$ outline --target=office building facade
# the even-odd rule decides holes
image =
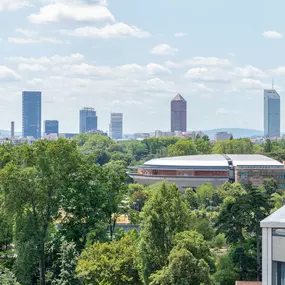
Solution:
[[[121,113],[111,113],[109,129],[109,134],[111,138],[115,140],[122,139],[123,137],[123,114]]]
[[[94,108],[82,108],[84,109],[80,110],[80,126],[79,130],[81,134],[84,133],[88,133],[92,131],[96,131],[98,128],[98,120],[96,112]]]
[[[280,137],[280,97],[278,93],[274,90],[273,89],[271,90],[264,90],[264,135],[267,139],[268,138]]]
[[[41,137],[41,92],[29,91],[26,91],[22,92],[22,136],[25,137],[32,137],[36,139],[42,138]]]
[[[46,120],[44,123],[45,128],[45,132],[44,130],[45,135],[56,134],[58,137],[59,133],[59,121],[55,120]]]
[[[171,132],[179,131],[184,132],[188,131],[187,130],[187,101],[179,94],[177,94],[173,99],[171,102]]]

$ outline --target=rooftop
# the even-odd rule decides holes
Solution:
[[[182,95],[178,93],[172,100],[173,101],[182,101],[186,102],[186,101],[182,96]]]
[[[285,206],[283,206],[275,212],[260,222],[261,227],[270,228],[285,228]]]
[[[189,156],[169,157],[165,158],[153,159],[144,163],[144,166],[153,166],[157,165],[162,166],[211,166],[223,166],[227,167],[228,163],[224,156],[218,154],[216,155],[195,155]]]
[[[242,165],[244,166],[249,165],[263,166],[265,165],[276,166],[283,166],[283,164],[275,160],[263,155],[247,155],[233,154],[235,155],[228,154],[230,155],[226,155],[233,161],[233,165],[235,166]]]
[[[193,155],[189,156],[169,157],[163,158],[153,159],[144,163],[143,166],[147,168],[157,166],[161,167],[165,166],[170,167],[224,167],[228,168],[229,164],[227,158],[231,160],[234,166],[275,166],[279,168],[284,167],[282,163],[262,155],[232,155],[230,154],[228,155],[212,154],[210,155]]]
[[[236,285],[262,285],[262,282],[258,281],[236,281]]]

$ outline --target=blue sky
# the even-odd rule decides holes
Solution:
[[[198,130],[227,127],[263,129],[263,89],[271,87],[272,78],[275,78],[275,87],[282,97],[281,110],[283,115],[285,63],[285,20],[283,14],[285,2],[281,0],[264,1],[260,0],[245,1],[207,0],[194,1],[190,0],[95,0],[0,0],[0,129],[8,129],[10,120],[16,121],[16,130],[21,130],[21,91],[26,90],[39,90],[43,92],[43,119],[59,119],[61,132],[78,132],[79,108],[86,107],[94,107],[98,113],[100,129],[107,130],[111,111],[124,113],[124,133],[149,132],[158,129],[167,131],[170,127],[170,101],[179,91],[188,102],[188,130]],[[285,131],[285,124],[281,123],[282,131]]]

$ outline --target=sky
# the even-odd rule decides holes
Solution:
[[[168,131],[170,127],[170,101],[179,92],[188,102],[188,131],[231,127],[263,130],[263,89],[272,87],[272,81],[274,77],[275,87],[281,97],[281,130],[285,132],[284,109],[285,65],[285,20],[284,16],[285,0],[242,0],[238,1],[218,0],[93,0],[0,0],[0,129],[9,129],[11,121],[15,121],[17,131],[21,131],[21,91],[42,91],[42,120],[56,119],[60,121],[60,132],[79,132],[79,110],[83,107],[93,107],[97,111],[99,128],[105,131],[109,128],[110,112],[124,112],[124,133],[149,132],[156,130]]]

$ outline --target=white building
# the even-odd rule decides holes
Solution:
[[[230,140],[230,139],[232,136],[232,134],[227,132],[217,132],[214,136],[214,140],[217,141],[223,141]]]
[[[261,222],[262,232],[262,285],[285,285],[285,206],[284,206],[278,210],[268,217]]]
[[[110,137],[115,140],[122,139],[123,137],[123,114],[121,113],[111,113],[110,119],[109,132]]]

